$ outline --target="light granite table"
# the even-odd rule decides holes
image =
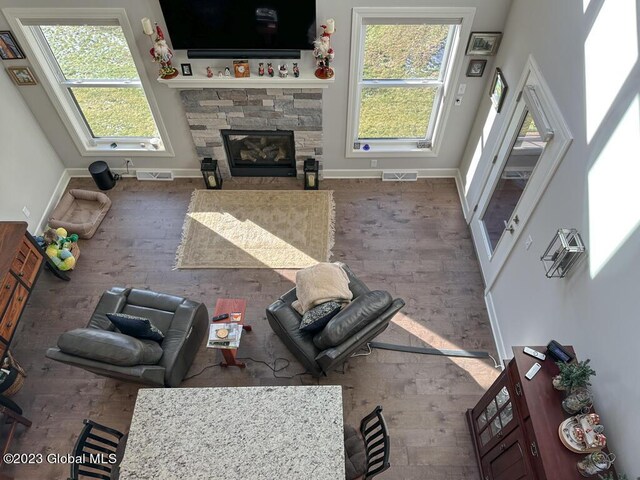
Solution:
[[[278,387],[139,389],[124,457],[120,469],[120,480],[143,479],[162,480],[166,479],[291,480],[341,480],[345,479],[344,460],[342,392],[340,386],[288,386]]]

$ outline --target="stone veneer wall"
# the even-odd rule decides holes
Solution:
[[[201,90],[182,90],[180,93],[195,145],[197,154],[200,158],[209,157],[219,160],[220,169],[223,177],[229,177],[230,173],[220,129],[258,130],[290,130],[294,132],[296,155],[296,165],[298,177],[302,176],[303,161],[311,156],[321,161],[322,149],[322,89],[216,89],[206,88]]]

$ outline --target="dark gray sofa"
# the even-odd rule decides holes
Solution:
[[[163,351],[160,359],[156,364],[144,365],[121,366],[65,353],[58,348],[49,348],[46,353],[47,357],[57,361],[76,366],[100,375],[159,386],[175,387],[179,385],[190,367],[208,329],[208,313],[205,305],[180,297],[144,290],[114,287],[103,294],[86,328],[112,332],[117,331],[105,314],[119,312],[146,318],[164,334],[164,339],[160,345]],[[108,356],[110,345],[106,342],[101,352],[102,356]],[[114,356],[117,346],[114,340]]]
[[[343,363],[358,349],[386,329],[391,319],[406,303],[401,299],[393,299],[387,291],[371,291],[345,264],[337,262],[346,272],[349,278],[349,288],[353,294],[353,300],[330,321],[322,331],[313,334],[301,332],[299,328],[302,316],[290,305],[297,299],[295,288],[287,292],[267,308],[266,313],[270,326],[287,347],[306,368],[310,372],[317,377],[327,373]]]

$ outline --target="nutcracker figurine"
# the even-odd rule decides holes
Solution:
[[[259,63],[259,68],[258,73],[260,77],[264,76],[264,63],[262,62]]]
[[[267,66],[268,75],[271,77],[274,77],[274,70],[272,64],[273,63],[268,63]]]

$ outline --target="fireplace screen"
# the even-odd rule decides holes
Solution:
[[[295,159],[295,145],[292,131],[259,131],[221,130],[232,176],[296,176]]]

